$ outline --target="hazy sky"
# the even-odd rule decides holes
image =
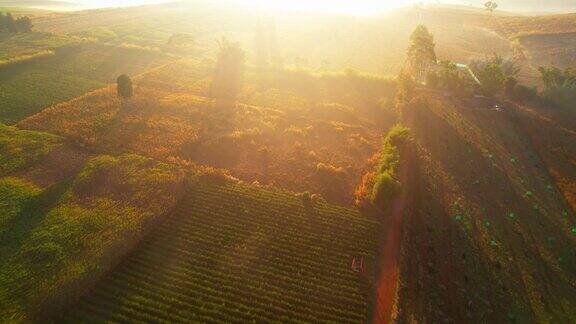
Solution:
[[[377,11],[382,11],[397,7],[405,6],[409,6],[415,3],[436,3],[482,6],[485,0],[386,0],[205,0],[208,2],[223,2],[228,1],[258,4],[263,6],[287,9],[300,9],[322,11],[347,12],[360,14]],[[576,12],[576,0],[497,0],[502,10],[521,11]],[[89,7],[93,8],[98,7],[123,6],[137,5],[173,1],[175,0],[61,0],[80,4],[84,7]]]

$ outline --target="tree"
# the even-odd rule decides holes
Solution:
[[[32,22],[30,18],[26,16],[23,16],[16,19],[10,13],[4,14],[0,13],[0,31],[6,31],[12,33],[20,32],[27,33],[32,31]]]
[[[440,64],[442,68],[439,75],[440,77],[440,83],[444,89],[452,91],[458,93],[463,91],[465,87],[465,81],[462,77],[459,71],[458,67],[455,63],[448,61],[441,61]]]
[[[407,55],[407,60],[408,68],[411,74],[416,80],[423,81],[423,79],[427,74],[428,69],[431,65],[436,63],[437,59],[435,51],[435,45],[433,36],[424,25],[418,25],[410,37],[411,43]]]
[[[9,32],[14,33],[18,31],[15,22],[15,20],[10,12],[5,17],[4,19],[5,23],[5,27]]]
[[[487,57],[483,60],[473,60],[470,64],[470,68],[478,78],[486,95],[494,95],[503,92],[507,86],[505,82],[508,78],[512,82],[511,78],[516,79],[520,71],[520,67],[518,63],[514,58],[510,59],[505,59],[498,55],[494,55],[490,57]]]
[[[211,88],[211,96],[214,98],[235,101],[242,87],[245,59],[245,54],[238,43],[229,41],[224,38],[219,43],[220,50]]]
[[[133,83],[130,77],[124,74],[120,75],[117,79],[117,93],[118,95],[122,100],[124,102],[133,97]]]
[[[539,71],[541,75],[541,78],[545,86],[549,89],[553,88],[566,87],[576,87],[576,73],[569,69],[562,70],[556,67],[550,67],[548,68],[544,67],[540,67]]]
[[[18,31],[24,33],[28,33],[32,31],[32,23],[30,18],[26,16],[22,17],[19,17],[15,22],[15,26]]]
[[[399,102],[404,103],[408,102],[412,99],[414,94],[414,90],[416,86],[414,81],[411,75],[405,71],[401,71],[397,77],[398,91],[397,98]]]
[[[574,109],[576,106],[576,73],[569,68],[564,70],[554,67],[546,68],[541,66],[539,69],[542,80],[546,88],[541,95],[547,102],[559,107],[566,109]]]
[[[494,1],[489,1],[485,3],[484,6],[486,10],[492,13],[498,8],[498,4]]]

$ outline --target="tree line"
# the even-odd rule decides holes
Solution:
[[[536,101],[546,105],[572,109],[576,106],[576,71],[569,69],[562,69],[555,67],[540,67],[539,71],[543,87],[540,92],[536,87],[525,86],[519,82],[520,64],[514,57],[506,59],[496,54],[480,59],[474,59],[467,65],[446,61],[439,60],[436,55],[434,37],[424,25],[419,25],[411,35],[406,64],[398,79],[400,100],[409,98],[415,86],[421,84],[434,89],[446,90],[458,95],[482,94],[489,97],[501,95],[520,101]]]
[[[32,31],[33,25],[31,19],[27,16],[22,16],[15,19],[12,14],[8,13],[4,14],[0,12],[0,32],[19,33],[27,33]]]

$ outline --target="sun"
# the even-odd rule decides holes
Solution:
[[[263,9],[269,9],[287,11],[303,11],[314,12],[333,13],[360,16],[367,16],[374,15],[396,8],[413,4],[414,0],[324,0],[237,0],[242,2],[254,4]]]

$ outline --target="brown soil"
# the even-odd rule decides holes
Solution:
[[[560,215],[567,206],[562,194],[549,187],[553,181],[523,130],[517,127],[509,113],[464,106],[455,99],[449,100],[429,95],[425,98],[418,98],[405,108],[406,113],[413,114],[414,120],[411,131],[417,150],[415,175],[413,214],[404,220],[401,248],[402,253],[400,265],[397,322],[440,322],[451,323],[480,322],[499,323],[511,321],[520,322],[569,322],[575,319],[576,255],[576,236],[570,233],[576,222],[572,215],[566,219]]]

